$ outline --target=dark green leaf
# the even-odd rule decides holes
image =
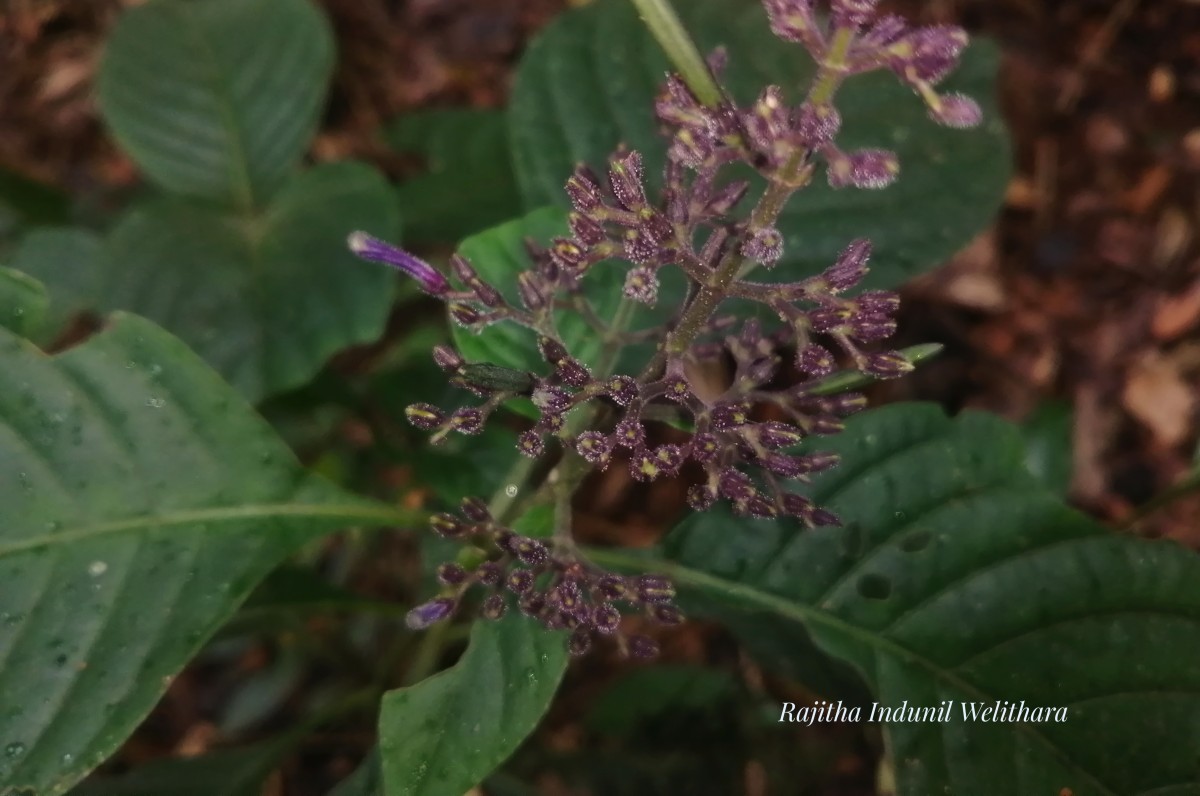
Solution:
[[[546,245],[553,236],[568,234],[565,213],[552,208],[546,208],[488,230],[463,241],[460,249],[484,279],[497,287],[515,306],[520,306],[516,290],[517,274],[532,265],[523,245],[527,238]],[[507,322],[492,324],[477,335],[456,326],[453,331],[456,346],[468,361],[488,363],[514,369],[544,373],[549,369],[538,353],[535,334],[529,329]],[[565,310],[556,313],[557,327],[563,343],[576,358],[590,366],[598,365],[609,351],[601,336],[575,311]],[[583,281],[583,292],[601,319],[612,322],[622,299],[623,270],[602,262],[591,269]],[[629,368],[644,352],[643,348],[634,346],[622,351],[621,367]],[[637,328],[642,316],[636,315],[631,328]],[[659,314],[670,308],[658,307]]]
[[[534,728],[552,700],[568,661],[563,634],[551,631],[512,608],[504,618],[496,622],[475,621],[466,653],[453,667],[411,687],[395,690],[385,695],[380,720],[380,744],[386,796],[459,796],[481,781],[509,756]],[[523,533],[535,533],[529,523],[536,520],[546,525],[550,518],[540,515],[520,526]]]
[[[735,692],[735,683],[728,673],[696,666],[665,664],[633,670],[616,681],[593,703],[593,707],[584,719],[584,724],[592,731],[613,734],[627,734],[647,720],[671,711],[703,710],[722,700],[730,698]]]
[[[320,166],[301,175],[282,189],[262,215],[228,215],[179,200],[161,200],[131,211],[115,229],[107,242],[99,301],[102,309],[130,310],[150,318],[177,334],[252,401],[302,384],[312,377],[332,354],[348,345],[375,340],[382,332],[390,304],[390,286],[396,277],[386,268],[359,261],[349,253],[344,242],[348,232],[360,228],[382,237],[394,237],[398,222],[390,189],[376,171],[358,163]]]
[[[933,707],[953,699],[953,718],[947,723],[890,722],[890,746],[902,794],[968,793],[980,796],[1014,796],[1070,790],[1074,795],[1192,793],[1200,771],[1200,672],[1191,653],[1200,643],[1200,557],[1174,544],[1119,536],[1057,502],[1027,475],[1019,433],[991,416],[968,413],[952,421],[931,405],[896,405],[864,414],[822,446],[842,453],[843,464],[816,481],[809,494],[841,515],[846,527],[804,531],[789,523],[741,520],[721,513],[698,514],[670,535],[666,550],[679,565],[665,567],[680,582],[705,594],[709,605],[739,630],[739,616],[806,628],[823,650],[858,667],[883,706]],[[994,704],[996,700],[1068,710],[1066,723],[963,721],[962,703]],[[757,648],[777,646],[781,639],[763,635]]]
[[[327,23],[309,0],[155,0],[124,13],[108,42],[98,78],[98,97],[102,114],[120,144],[148,176],[164,188],[177,193],[217,200],[244,210],[263,205],[296,166],[314,134],[333,65],[335,44]]]
[[[497,110],[459,108],[430,110],[407,114],[392,125],[385,133],[388,142],[397,149],[425,156],[427,172],[403,183],[397,188],[408,240],[416,242],[453,243],[520,214],[522,205],[511,166],[505,114]]]
[[[9,268],[0,267],[0,327],[5,328],[19,335],[26,336],[41,325],[48,303],[46,292],[41,284],[26,274]]]
[[[382,773],[380,763],[378,748],[373,748],[368,756],[352,774],[340,783],[331,792],[327,796],[384,796]]]
[[[144,319],[119,315],[105,332],[52,359],[0,329],[0,367],[7,388],[0,390],[0,500],[6,520],[0,524],[0,677],[5,693],[0,720],[0,786],[32,787],[42,796],[62,793],[113,751],[147,713],[175,675],[267,572],[302,544],[342,525],[395,522],[398,512],[349,495],[305,473],[265,423],[184,345]]]
[[[1072,479],[1073,465],[1072,433],[1074,420],[1069,404],[1058,402],[1049,402],[1040,406],[1021,426],[1026,448],[1026,467],[1044,485],[1057,494],[1066,496]]]
[[[70,792],[72,796],[205,796],[260,796],[265,781],[292,743],[288,739],[265,742],[242,748],[221,750],[190,758],[163,758],[146,763],[119,777],[103,777],[90,780]]]
[[[16,226],[49,225],[66,223],[70,214],[70,202],[68,196],[59,189],[32,179],[6,168],[0,168],[0,234],[5,233],[7,224]],[[5,223],[6,217],[12,220]]]
[[[40,342],[49,342],[65,329],[71,318],[81,312],[95,307],[98,297],[98,284],[103,253],[103,243],[99,237],[85,229],[73,227],[55,227],[34,230],[23,238],[13,257],[12,265],[43,283],[50,297],[50,306],[41,329],[29,336]]]
[[[839,143],[846,148],[885,147],[897,150],[903,168],[898,182],[884,191],[831,190],[820,177],[788,205],[779,225],[786,238],[782,273],[791,278],[821,271],[853,238],[870,237],[876,249],[865,286],[877,288],[896,285],[944,261],[987,224],[999,207],[1010,170],[1009,148],[993,97],[998,52],[987,42],[977,42],[967,51],[961,70],[945,82],[945,89],[970,94],[982,102],[988,122],[981,131],[950,130],[933,125],[919,99],[887,73],[850,78],[838,99],[844,123]],[[519,67],[510,108],[510,131],[518,180],[528,207],[567,203],[562,186],[578,160],[600,167],[620,142],[644,153],[650,184],[659,187],[666,149],[653,110],[653,101],[669,64],[627,0],[598,0],[560,15],[530,46]],[[766,84],[780,84],[791,101],[799,101],[813,68],[800,46],[780,41],[769,32],[761,5],[737,0],[692,0],[676,4],[681,18],[704,52],[723,44],[729,48],[728,86],[739,101],[748,102]]]
[[[380,723],[380,741],[386,796],[460,796],[478,783],[509,756],[537,724],[552,699],[566,666],[565,638],[512,609],[498,622],[476,621],[466,653],[454,667],[413,686],[390,692],[384,697]]]

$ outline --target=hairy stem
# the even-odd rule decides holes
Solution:
[[[668,0],[631,0],[648,28],[697,99],[705,105],[712,106],[719,104],[722,98],[722,93],[694,43],[684,28]]]
[[[703,284],[664,345],[663,354],[668,358],[682,355],[692,344],[719,303],[729,295],[730,284],[753,269],[754,265],[736,247],[730,249],[724,260],[707,284]],[[805,174],[811,155],[811,151],[798,149],[768,186],[753,211],[748,226],[749,230],[761,229],[774,224],[789,199],[807,180]],[[842,29],[835,36],[828,56],[821,66],[809,92],[807,101],[815,105],[822,105],[831,102],[845,75],[845,61],[852,39],[852,33],[847,29]]]

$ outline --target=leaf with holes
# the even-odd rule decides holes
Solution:
[[[104,332],[52,359],[0,329],[0,506],[0,684],[0,787],[29,788],[44,796],[63,793],[116,749],[156,702],[174,676],[271,568],[304,543],[344,525],[397,522],[397,511],[351,496],[305,472],[264,421],[178,340],[142,318],[121,315]]]
[[[65,330],[72,319],[81,312],[95,307],[103,248],[103,239],[86,229],[74,227],[46,227],[33,230],[23,238],[11,261],[12,266],[41,282],[49,296],[50,303],[43,321],[37,329],[29,329],[23,334],[40,343],[48,343]]]
[[[863,285],[874,288],[894,286],[941,263],[988,224],[1001,204],[1010,169],[1009,147],[993,95],[999,53],[994,46],[977,40],[967,51],[960,70],[945,82],[945,89],[974,95],[983,105],[987,121],[982,131],[967,132],[937,127],[927,118],[922,102],[888,73],[851,78],[839,95],[838,106],[845,120],[839,142],[846,148],[887,146],[899,153],[902,169],[900,181],[883,191],[833,190],[820,178],[791,201],[779,222],[786,242],[782,272],[790,278],[826,269],[851,239],[866,236],[874,242],[872,269]],[[620,142],[644,154],[649,183],[660,188],[665,152],[652,102],[669,67],[664,55],[627,0],[598,0],[560,15],[529,47],[517,73],[509,117],[515,169],[527,207],[566,203],[563,184],[578,160],[599,167]],[[749,102],[765,84],[780,84],[790,101],[799,101],[812,73],[812,62],[799,46],[778,40],[770,33],[762,7],[733,0],[692,0],[676,5],[683,22],[704,51],[724,44],[730,55],[726,83],[739,102]]]
[[[843,464],[817,479],[807,494],[840,514],[846,527],[804,531],[789,523],[738,519],[721,513],[696,514],[668,537],[666,571],[693,595],[692,608],[720,616],[761,656],[787,656],[788,629],[803,627],[826,653],[855,665],[882,706],[919,708],[953,700],[948,722],[889,722],[890,748],[902,794],[969,793],[974,796],[1194,794],[1200,771],[1200,671],[1193,659],[1200,642],[1200,557],[1175,544],[1120,536],[1061,504],[1026,474],[1020,435],[1014,428],[990,416],[969,413],[950,421],[934,406],[901,404],[866,413],[820,447],[841,453]],[[1066,709],[1066,721],[964,720],[964,706],[991,707],[997,703]],[[601,553],[599,563],[614,563],[629,556]]]
[[[545,630],[539,623],[512,609],[504,618],[495,622],[477,620],[467,650],[455,666],[413,686],[391,692],[384,696],[379,728],[383,777],[387,796],[457,796],[471,789],[509,756],[537,724],[555,694],[568,660],[563,634]]]
[[[107,44],[98,79],[98,99],[102,115],[118,141],[149,177],[172,192],[215,200],[243,209],[262,206],[295,168],[313,136],[332,71],[334,56],[333,37],[326,21],[309,0],[154,0],[124,13]]]
[[[332,354],[347,346],[377,339],[383,331],[395,276],[390,270],[361,263],[346,250],[345,239],[348,230],[363,229],[385,238],[393,237],[398,223],[393,195],[379,173],[362,164],[342,163],[314,168],[291,181],[273,200],[263,215],[229,214],[179,199],[161,199],[131,211],[110,235],[105,247],[97,296],[100,310],[130,310],[153,320],[179,336],[252,401],[300,385],[311,379]]]

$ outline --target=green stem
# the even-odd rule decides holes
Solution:
[[[722,93],[694,43],[686,31],[668,0],[631,0],[645,24],[698,100],[709,107],[721,103]]]

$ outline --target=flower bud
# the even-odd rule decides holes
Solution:
[[[618,609],[609,603],[603,603],[594,608],[590,622],[597,632],[610,636],[618,630],[621,620],[621,615]]]
[[[453,372],[463,365],[464,361],[458,353],[449,347],[444,345],[438,345],[434,347],[432,352],[433,358],[438,367],[444,371]]]
[[[807,148],[815,149],[832,142],[841,125],[841,115],[832,104],[814,105],[807,102],[801,106],[798,116],[797,132],[800,139]]]
[[[630,270],[627,275],[624,286],[624,296],[652,307],[656,302],[659,285],[657,275],[653,268],[642,266]]]
[[[360,231],[355,231],[347,239],[348,246],[353,253],[362,259],[387,264],[406,274],[415,280],[422,291],[437,297],[445,296],[452,289],[449,281],[429,264],[401,249]]]
[[[800,443],[803,439],[803,433],[798,429],[785,423],[773,421],[755,424],[747,433],[747,437],[751,435],[764,447],[772,450],[791,447]]]
[[[464,498],[460,503],[460,510],[463,516],[475,522],[482,523],[488,523],[492,522],[492,518],[485,501],[478,497],[470,496]]]
[[[919,28],[893,43],[887,50],[888,66],[905,82],[935,85],[954,69],[968,41],[967,33],[961,27],[946,25],[938,25]]]
[[[617,444],[627,448],[636,448],[642,445],[645,439],[644,429],[639,419],[635,416],[627,416],[617,424],[614,430],[614,436]]]
[[[533,391],[531,397],[533,403],[542,413],[559,414],[571,408],[573,395],[564,388],[550,385],[542,385]]]
[[[646,205],[646,198],[643,187],[643,171],[641,155],[637,151],[621,150],[610,159],[610,183],[614,194],[621,206],[628,210],[637,211]]]
[[[531,372],[512,369],[488,363],[463,364],[452,381],[462,385],[489,393],[501,392],[523,394],[528,394],[535,384],[535,376]]]
[[[638,577],[635,583],[635,591],[638,601],[649,604],[660,604],[670,602],[676,595],[675,587],[669,579],[660,575],[647,574]]]
[[[765,0],[765,5],[771,29],[775,35],[785,40],[803,44],[815,58],[824,52],[823,35],[815,13],[813,0]]]
[[[629,376],[619,375],[611,378],[606,385],[606,391],[610,398],[620,406],[627,406],[639,397],[640,389],[636,381]]]
[[[607,467],[611,457],[612,443],[608,437],[596,431],[588,431],[579,435],[576,444],[576,449],[580,456],[590,463],[603,468]]]
[[[906,357],[898,352],[876,352],[868,356],[867,361],[863,370],[873,376],[883,379],[895,378],[912,371],[915,367]]]
[[[499,585],[503,574],[503,568],[501,564],[495,561],[488,561],[479,565],[475,571],[475,579],[482,585],[491,587]]]
[[[538,432],[531,430],[518,435],[517,449],[521,454],[530,458],[536,458],[544,454],[545,446],[541,436]]]
[[[607,239],[607,234],[603,226],[591,216],[577,212],[571,212],[569,216],[569,225],[573,235],[580,243],[587,247],[595,246]]]
[[[450,598],[439,598],[415,607],[406,615],[406,623],[410,629],[419,630],[426,628],[449,617],[455,608],[455,601]]]
[[[457,586],[462,584],[467,579],[467,572],[463,567],[455,563],[443,563],[437,567],[436,573],[436,577],[439,583],[448,586]]]
[[[749,404],[741,403],[725,403],[716,405],[713,409],[711,415],[713,428],[719,431],[724,431],[737,428],[749,422]]]
[[[687,502],[690,507],[697,511],[705,511],[711,508],[717,497],[715,490],[708,486],[704,485],[695,485],[690,487],[687,493]]]
[[[716,435],[709,433],[699,433],[693,437],[691,445],[691,455],[693,459],[701,463],[705,463],[713,460],[719,452],[721,448],[720,440]]]
[[[529,566],[540,566],[546,563],[549,556],[548,550],[541,542],[525,537],[517,537],[512,546],[514,553],[521,562]]]
[[[768,227],[753,230],[743,243],[741,250],[742,254],[755,261],[768,267],[775,265],[781,257],[783,250],[783,237],[775,227]]]
[[[523,271],[518,276],[518,293],[524,306],[533,313],[539,311],[545,307],[547,302],[543,284],[536,274],[530,271]]]
[[[503,595],[498,593],[491,595],[484,600],[481,606],[480,613],[484,619],[495,621],[503,617],[507,610],[507,604]]]
[[[778,509],[773,502],[761,495],[754,495],[748,499],[735,504],[735,511],[742,515],[760,519],[770,519],[778,516]]]
[[[754,495],[756,491],[749,477],[734,468],[730,467],[723,470],[719,475],[718,484],[720,494],[730,500],[738,501],[747,500]]]
[[[534,575],[531,571],[523,569],[515,569],[509,573],[506,582],[506,586],[512,592],[519,595],[527,593],[532,587],[534,583]]]
[[[872,17],[878,4],[879,0],[832,0],[830,13],[833,26],[837,28],[849,28],[856,31],[865,25]]]
[[[929,112],[932,119],[943,126],[962,129],[976,127],[982,122],[982,109],[974,100],[962,94],[956,93],[936,97],[936,101],[929,102]]]
[[[431,528],[439,535],[448,538],[454,538],[464,535],[471,527],[464,524],[461,520],[453,515],[445,513],[438,513],[431,516],[430,521]]]
[[[827,269],[823,275],[825,282],[834,293],[846,290],[860,282],[867,272],[867,265],[871,252],[872,247],[870,241],[864,238],[859,238],[850,243],[841,253],[833,266]]]
[[[482,412],[473,408],[460,408],[454,412],[450,419],[450,427],[460,433],[468,435],[475,435],[481,433],[485,418]]]
[[[580,164],[566,183],[566,191],[575,209],[581,213],[588,213],[600,207],[602,203],[602,193],[596,175],[586,165]]]
[[[466,304],[456,302],[449,305],[449,312],[453,320],[460,325],[466,327],[471,327],[480,323],[484,318],[477,309]]]
[[[410,424],[422,430],[431,430],[441,425],[446,419],[446,414],[436,407],[425,403],[416,403],[405,408],[405,415]]]

